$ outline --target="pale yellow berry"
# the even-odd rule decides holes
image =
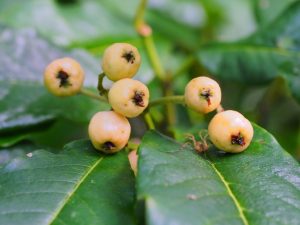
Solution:
[[[221,91],[220,87],[218,83],[212,79],[204,76],[200,76],[191,80],[187,85],[185,89],[185,93],[184,96],[186,105],[192,109],[198,112],[203,113],[208,113],[214,110],[220,105],[221,99]]]
[[[104,112],[99,112],[94,115],[90,121],[88,129],[89,136],[92,143],[95,148],[105,153],[114,153],[119,151],[125,147],[128,142],[130,135],[131,131],[131,127],[126,117],[123,116],[115,112],[111,111],[102,111]]]
[[[110,46],[105,50],[102,61],[102,68],[104,72],[108,79],[115,81],[125,78],[130,78],[134,76],[137,72],[140,66],[141,62],[141,58],[137,48],[127,43],[115,43]]]
[[[71,96],[76,94],[80,91],[83,84],[84,78],[85,77],[84,72],[79,63],[75,60],[71,58],[61,58],[55,60],[49,64],[46,68],[44,72],[44,83],[46,87],[53,95],[60,96]]]
[[[210,122],[208,128],[208,132],[211,142],[218,148],[226,152],[236,153],[244,151],[248,147],[252,140],[254,131],[252,126],[248,119],[247,119],[240,113],[236,111],[231,110],[227,110],[216,114]]]
[[[111,106],[113,110],[125,116],[130,118],[135,117],[142,113],[147,107],[149,102],[149,91],[146,85],[139,81],[127,78],[116,81],[113,85],[109,91],[108,95],[108,99]]]

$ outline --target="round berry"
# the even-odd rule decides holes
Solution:
[[[208,128],[208,132],[211,142],[218,148],[226,152],[236,153],[244,151],[250,144],[253,137],[253,128],[249,120],[245,118],[242,114],[236,111],[231,110],[227,110],[216,114],[210,122]]]
[[[105,153],[114,153],[120,151],[128,142],[130,135],[131,131],[131,127],[126,117],[123,116],[115,112],[111,111],[102,111],[104,112],[99,112],[94,115],[90,121],[88,129],[89,136],[92,143],[95,148]]]
[[[137,72],[139,68],[141,62],[141,58],[137,48],[129,44],[125,43],[115,43],[110,46],[105,50],[102,61],[102,68],[104,72],[108,79],[115,81],[125,78],[130,78],[134,76]]]
[[[57,96],[71,96],[76,94],[80,91],[83,84],[84,78],[85,77],[84,72],[79,63],[75,60],[71,58],[61,58],[53,61],[47,66],[44,72],[44,83],[49,92]]]
[[[184,95],[187,106],[196,111],[202,113],[208,113],[214,110],[220,105],[221,99],[221,91],[220,87],[218,83],[212,79],[204,76],[200,76],[191,80],[187,85],[185,89],[185,93]]]
[[[146,85],[145,85],[139,81],[127,78],[116,81],[113,85],[109,91],[108,95],[108,99],[111,106],[113,110],[125,116],[130,118],[135,117],[142,113],[148,105],[149,101],[149,91]]]

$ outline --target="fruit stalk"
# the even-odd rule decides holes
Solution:
[[[98,100],[102,102],[106,102],[107,104],[107,99],[105,97],[97,95],[93,92],[86,89],[84,89],[82,88],[79,93],[88,97]]]
[[[184,96],[182,95],[177,95],[179,96],[173,95],[175,96],[168,96],[159,98],[152,101],[150,101],[149,106],[150,107],[156,106],[162,104],[172,103],[177,104],[185,104],[184,100]]]
[[[166,74],[160,60],[153,40],[152,31],[151,27],[147,24],[146,24],[144,20],[144,16],[147,4],[147,0],[141,0],[139,7],[138,7],[134,23],[135,29],[142,39],[148,58],[156,76],[161,80],[165,80],[166,76]]]

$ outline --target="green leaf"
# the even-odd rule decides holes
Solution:
[[[238,81],[249,84],[266,83],[270,82],[278,76],[284,76],[289,82],[293,83],[294,81],[298,83],[300,71],[300,53],[299,55],[300,44],[299,40],[300,36],[300,25],[299,21],[300,15],[300,1],[295,3],[279,18],[266,28],[259,31],[248,39],[233,43],[227,43],[211,44],[204,46],[198,53],[198,58],[201,62],[211,73],[224,80]],[[299,89],[292,88],[292,90],[299,101]]]
[[[253,2],[257,19],[260,25],[263,26],[270,23],[286,10],[291,4],[297,1],[298,0],[284,0],[286,1],[278,0],[271,0],[273,1],[265,0],[254,0]]]
[[[43,84],[43,72],[46,65],[56,58],[67,56],[73,57],[80,62],[86,73],[86,77],[85,84],[96,87],[97,81],[97,75],[100,69],[100,64],[90,55],[84,51],[80,50],[75,50],[71,52],[65,50],[61,50],[37,36],[32,30],[25,30],[17,31],[2,27],[0,27],[0,129],[0,133],[14,132],[19,130],[42,125],[47,124],[58,118],[66,118],[73,121],[87,123],[93,114],[98,111],[108,109],[108,105],[100,103],[97,101],[84,96],[77,96],[66,98],[59,98],[51,95],[45,88]]]
[[[26,154],[31,152],[34,150],[38,149],[38,147],[30,143],[24,143],[20,144],[17,144],[12,147],[7,147],[1,146],[0,151],[0,168],[1,168],[11,161],[15,158],[24,157],[26,157]],[[2,139],[0,142],[2,145]],[[13,137],[12,138],[13,140]]]
[[[149,6],[146,12],[146,20],[150,25],[153,28],[154,34],[158,34],[158,36],[164,36],[168,42],[178,45],[193,49],[199,46],[199,42],[201,37],[200,32],[200,27],[203,22],[204,13],[198,1],[192,0],[183,1],[177,0],[168,0],[161,2],[149,2]],[[178,32],[179,29],[182,32]]]
[[[225,1],[221,0],[200,0],[201,3],[205,9],[207,24],[205,30],[206,32],[211,33],[219,40],[226,41],[234,41],[247,36],[252,33],[256,30],[256,23],[254,14],[251,5],[251,0],[229,0]],[[207,36],[207,41],[211,41],[211,37]]]
[[[132,171],[130,169],[126,153],[121,152],[113,156],[105,156],[94,150],[89,141],[77,141],[67,145],[63,151],[58,154],[55,154],[42,150],[35,151],[25,157],[14,158],[12,161],[0,169],[0,212],[0,224],[15,225],[29,224],[33,225],[54,224],[133,224],[134,182]]]
[[[28,27],[33,27],[44,37],[59,45],[66,46],[84,46],[92,48],[97,48],[102,47],[112,42],[123,41],[135,41],[139,38],[134,29],[133,21],[135,16],[135,10],[138,7],[139,1],[131,0],[126,0],[126,7],[117,0],[95,1],[74,1],[68,4],[62,4],[57,0],[45,0],[41,2],[38,0],[29,0],[25,2],[21,0],[12,1],[6,0],[0,1],[0,22],[17,28]],[[181,7],[173,2],[171,6],[167,4],[163,7],[157,7],[164,13],[159,13],[151,3],[149,9],[150,22],[154,25],[154,30],[161,31],[167,37],[182,41],[190,46],[192,41],[198,38],[191,26],[187,27],[191,21],[183,21],[188,13],[186,9],[184,17],[178,17],[174,18],[174,14],[170,16],[176,6],[178,11]],[[179,25],[185,31],[180,33],[175,32]],[[28,14],[33,15],[28,18]]]
[[[261,128],[255,125],[255,134],[252,144],[245,152],[238,154],[225,154],[211,148],[208,153],[201,156],[192,149],[153,131],[146,134],[139,149],[139,158],[137,183],[138,199],[145,199],[147,224],[163,225],[172,224],[249,224],[255,225],[272,224],[298,224],[300,220],[300,168],[298,163],[289,155],[285,152],[271,135]]]
[[[28,27],[33,27],[38,30],[40,34],[57,44],[67,46],[83,43],[87,44],[96,40],[100,40],[104,43],[111,39],[119,40],[131,38],[137,36],[131,23],[133,17],[134,9],[137,7],[138,1],[126,1],[128,7],[124,7],[119,1],[75,1],[69,4],[60,4],[58,0],[46,0],[42,1],[36,0],[29,0],[25,2],[21,0],[12,1],[8,0],[3,0],[0,4],[0,22],[17,28]]]

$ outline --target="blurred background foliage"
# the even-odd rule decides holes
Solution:
[[[223,108],[238,110],[273,134],[287,151],[300,161],[300,2],[295,0],[185,0],[150,0],[145,20],[153,27],[155,43],[164,66],[168,73],[175,76],[172,84],[175,94],[183,94],[186,83],[193,77],[201,75],[210,75],[219,81],[223,92]],[[53,97],[44,90],[42,82],[43,69],[52,59],[67,55],[78,59],[88,74],[85,86],[95,90],[97,83],[97,75],[101,70],[99,61],[105,48],[113,42],[127,42],[135,44],[142,54],[143,62],[137,78],[149,85],[153,100],[164,94],[159,82],[154,76],[139,37],[134,29],[133,20],[139,1],[135,0],[10,0],[0,0],[0,145],[3,150],[0,157],[9,158],[7,150],[11,148],[13,154],[20,154],[17,143],[22,142],[26,145],[47,148],[54,152],[69,141],[86,136],[86,127],[91,115],[97,111],[110,108],[108,106],[82,96],[60,99]],[[184,133],[198,130],[207,126],[207,122],[212,115],[203,116],[187,110],[181,106],[176,106],[176,123],[170,129],[177,139],[182,139]],[[162,106],[151,110],[152,115],[161,128],[165,127],[164,111]],[[145,130],[145,124],[139,118],[132,121],[135,126],[134,135],[141,136]],[[106,86],[111,84],[106,80]]]

